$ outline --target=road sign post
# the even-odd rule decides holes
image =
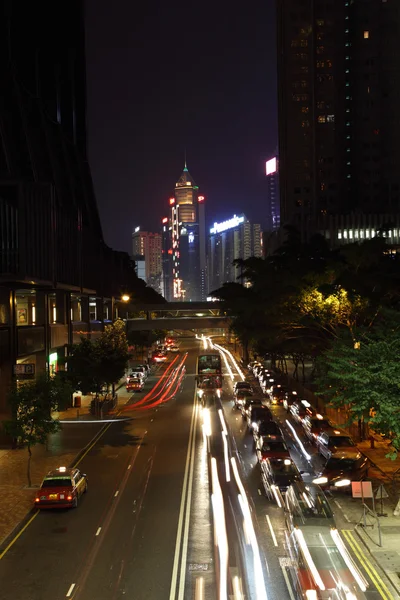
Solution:
[[[383,513],[383,500],[384,498],[388,498],[388,494],[386,490],[383,485],[384,484],[380,484],[375,493],[375,499],[380,500],[380,513],[376,513],[380,516],[387,517],[387,513]]]

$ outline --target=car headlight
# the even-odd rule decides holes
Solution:
[[[258,426],[256,422],[253,422],[252,424],[252,428],[255,430],[259,429],[258,428]]]
[[[320,477],[319,477],[313,480],[312,483],[315,484],[319,485],[324,484],[328,482],[328,478],[324,476]]]
[[[204,394],[203,390],[199,389],[200,390],[197,390],[198,397],[201,398],[202,398],[203,394]]]
[[[335,482],[334,486],[337,487],[343,487],[347,486],[351,484],[351,481],[348,479],[343,479],[336,482]]]

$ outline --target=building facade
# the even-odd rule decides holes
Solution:
[[[175,187],[174,196],[169,199],[169,216],[163,220],[162,241],[164,296],[169,301],[188,301],[193,302],[206,300],[206,253],[204,196],[199,195],[199,189],[189,172],[185,162],[185,167]]]
[[[22,0],[0,0],[0,83],[2,91],[0,107],[0,414],[7,412],[6,396],[12,377],[19,379],[35,377],[35,373],[47,370],[54,373],[67,354],[67,346],[84,336],[94,339],[103,329],[104,323],[117,315],[120,295],[135,290],[138,294],[147,287],[136,278],[133,264],[127,253],[111,251],[104,242],[86,154],[84,22],[81,0],[42,1],[38,3],[27,3]]]
[[[327,2],[323,0],[312,0],[302,3],[295,0],[277,0],[279,156],[281,213],[281,223],[295,223],[303,232],[315,228],[315,222],[331,215],[394,213],[400,212],[400,147],[397,142],[400,135],[400,121],[398,117],[398,99],[400,95],[400,55],[397,47],[400,28],[400,3],[378,0],[359,2]]]
[[[144,277],[142,277],[142,264],[140,270],[140,276],[138,271],[138,276],[143,278],[149,286],[156,290],[158,293],[162,293],[162,235],[159,233],[152,233],[140,230],[140,227],[136,227],[132,234],[132,242],[133,258],[136,262],[136,257],[141,257],[141,263],[144,258]]]
[[[279,164],[278,157],[275,156],[266,161],[267,192],[267,204],[266,227],[266,231],[272,232],[280,228],[280,209],[279,186]]]
[[[251,224],[245,215],[235,215],[230,219],[220,223],[214,223],[213,227],[210,229],[208,241],[208,289],[209,295],[225,283],[232,282],[237,282],[240,275],[240,269],[232,263],[237,259],[247,259],[253,256],[262,258],[261,227],[259,224]]]

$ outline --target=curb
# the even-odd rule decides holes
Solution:
[[[4,552],[15,537],[19,533],[25,528],[31,518],[40,510],[33,506],[29,511],[13,529],[0,543],[0,556]],[[81,450],[77,454],[74,458],[72,462],[68,466],[69,468],[73,468],[75,464],[79,461],[81,457],[87,450],[92,444],[96,443],[97,439],[99,439],[103,433],[104,429],[110,424],[106,422],[101,428]],[[3,558],[2,556],[0,560]]]
[[[390,584],[399,596],[400,596],[400,587],[397,587],[381,565],[380,563],[372,553],[369,547],[360,532],[359,532],[357,527],[355,527],[353,531],[356,533],[358,538],[366,549],[373,560],[375,565],[377,566],[380,571],[390,583]]]

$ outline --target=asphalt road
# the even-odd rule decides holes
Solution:
[[[136,600],[155,599],[165,600],[170,597],[171,583],[175,582],[175,593],[170,599],[193,597],[192,587],[197,585],[198,569],[206,569],[204,581],[206,588],[214,589],[212,544],[209,513],[208,483],[201,480],[197,470],[199,451],[193,438],[197,428],[197,405],[194,401],[195,378],[195,358],[199,344],[191,343],[196,350],[190,352],[185,363],[186,375],[175,397],[148,410],[133,410],[123,413],[132,420],[113,423],[80,463],[79,468],[88,475],[89,490],[75,510],[41,511],[0,562],[0,600],[56,600],[63,598],[109,600],[132,598]],[[192,498],[196,503],[196,510],[191,510]],[[188,503],[189,482],[192,497]],[[192,535],[201,530],[201,538]]]

